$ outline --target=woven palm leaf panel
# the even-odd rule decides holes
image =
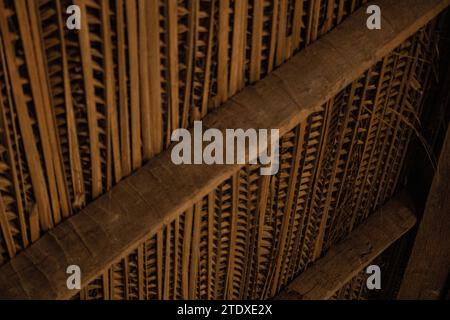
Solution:
[[[259,79],[338,24],[367,1],[347,0],[278,0],[274,1],[252,0],[184,0],[137,1],[133,0],[0,0],[0,265],[8,261],[64,219],[74,214],[168,146],[170,134],[177,127],[187,127],[196,119],[201,118],[246,85]],[[67,17],[66,8],[72,4],[79,5],[82,11],[81,30],[68,30],[65,26]]]
[[[433,78],[433,64],[437,57],[435,22],[431,22],[364,73],[315,112],[281,138],[280,170],[275,176],[260,176],[258,165],[248,165],[224,181],[192,207],[159,230],[104,271],[74,298],[86,299],[263,299],[273,297],[288,283],[337,242],[347,235],[376,209],[390,198],[395,191],[407,147],[423,104],[424,94]],[[336,297],[354,297],[356,293],[349,294],[342,291]]]

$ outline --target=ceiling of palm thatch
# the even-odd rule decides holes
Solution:
[[[7,261],[63,220],[72,215],[144,164],[148,160],[168,147],[171,133],[175,128],[189,127],[193,120],[201,118],[249,84],[263,77],[294,54],[334,27],[365,2],[352,0],[332,1],[139,1],[68,1],[64,0],[14,1],[2,0],[0,4],[1,53],[0,74],[2,81],[2,170],[4,213],[3,230],[0,245],[0,263]],[[68,30],[65,26],[67,17],[66,8],[73,3],[81,8],[81,30]]]
[[[438,84],[433,74],[440,59],[440,15],[450,1],[422,1],[411,8],[411,0],[381,0],[383,28],[375,32],[366,29],[366,0],[167,0],[153,1],[129,0],[0,0],[0,297],[108,299],[262,299],[275,297],[291,282],[388,202],[403,184],[405,157],[425,105],[428,89]],[[280,128],[280,171],[271,177],[259,174],[259,165],[206,166],[176,166],[170,161],[171,133],[178,128],[190,128],[200,118],[211,128]],[[361,274],[353,270],[327,297],[361,297]],[[66,289],[66,265],[77,264],[83,269],[83,288],[75,293]],[[73,3],[81,8],[81,30],[66,29],[67,7]],[[413,226],[412,217],[409,224],[380,245],[383,251]],[[358,295],[350,294],[353,281],[359,287]],[[372,253],[371,261],[381,255]]]

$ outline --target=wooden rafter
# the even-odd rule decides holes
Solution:
[[[392,200],[382,207],[346,238],[327,252],[325,256],[313,264],[310,268],[295,279],[279,297],[280,299],[284,298],[308,300],[317,300],[330,299],[339,290],[375,259],[387,248],[414,226],[416,219],[411,203],[407,196],[403,194]]]
[[[237,298],[265,298],[271,296],[324,251],[327,243],[334,243],[351,230],[347,218],[358,223],[370,213],[380,193],[376,182],[362,187],[363,199],[345,188],[352,185],[358,186],[366,171],[369,179],[381,180],[392,188],[396,184],[380,170],[386,163],[390,167],[399,162],[402,152],[387,152],[388,158],[373,153],[371,147],[398,141],[406,134],[393,109],[400,99],[409,99],[417,110],[421,99],[398,94],[398,84],[406,93],[412,84],[407,81],[423,61],[411,60],[420,48],[417,41],[429,28],[421,29],[448,5],[450,1],[420,1],[412,7],[409,0],[379,2],[383,7],[383,29],[374,33],[364,28],[366,17],[365,11],[355,13],[337,29],[311,45],[264,79],[244,90],[204,119],[204,127],[225,128],[279,128],[282,136],[280,173],[272,178],[258,177],[257,167],[225,166],[175,166],[170,159],[170,150],[154,158],[134,175],[122,181],[79,213],[62,223],[0,269],[0,297],[67,298],[74,294],[66,288],[66,265],[78,264],[84,273],[81,298],[90,298],[93,293],[112,298],[175,298],[184,297]],[[70,62],[69,69],[76,73],[78,89],[91,85],[90,97],[76,96],[77,126],[98,135],[98,144],[102,151],[88,152],[95,146],[83,135],[79,136],[84,182],[94,197],[107,190],[114,150],[108,140],[114,127],[114,117],[106,111],[104,97],[96,95],[112,88],[97,79],[103,69],[96,64],[95,72],[85,66],[99,60],[111,67],[111,58],[97,60],[104,55],[97,44],[99,19],[95,14],[100,7],[94,5],[88,12],[89,33],[67,39],[67,49],[73,58],[78,49],[83,52],[83,60]],[[128,95],[136,101],[141,97],[127,87],[128,81],[135,83],[140,73],[134,66],[112,60],[119,78],[118,109],[121,121],[130,109]],[[114,49],[119,52],[118,60],[135,59],[136,39],[130,39],[124,44],[124,20],[136,8],[120,6],[121,15],[110,32],[101,34],[122,39]],[[121,126],[122,169],[129,172],[142,161],[128,127]],[[172,69],[177,58],[173,53],[183,49],[172,43],[161,52],[162,73],[174,78],[180,75]],[[179,122],[179,99],[169,101],[168,113],[164,113],[165,137]],[[239,57],[232,69],[233,85],[225,84],[221,90],[238,90],[242,84],[242,55],[235,51],[234,56]],[[335,210],[328,213],[333,224],[326,225],[321,208],[331,201]],[[379,109],[381,119],[373,120],[364,107],[372,103]],[[7,249],[14,255],[15,229],[4,232],[8,237]],[[226,29],[219,32],[228,42],[228,20],[220,15],[218,26]],[[339,188],[337,199],[333,189],[326,189],[330,172]],[[161,81],[164,92],[178,95],[178,89]],[[25,129],[33,125],[24,113],[19,120]],[[272,41],[266,50],[273,55],[281,54]],[[241,239],[247,237],[252,246],[250,251],[243,249]],[[372,81],[384,84],[381,93],[373,89]],[[38,208],[43,225],[51,218]],[[4,17],[2,32],[12,41]],[[370,161],[367,170],[358,170],[367,157]],[[232,34],[233,42],[242,43],[241,34]],[[170,2],[166,10],[172,16],[175,2]],[[107,132],[97,128],[109,119]],[[338,167],[330,168],[331,159],[338,159]],[[399,148],[405,149],[408,139],[402,138]],[[211,262],[214,275],[203,269]],[[334,134],[342,137],[336,149]],[[173,23],[169,27],[168,34],[176,34]],[[206,279],[209,286],[195,286]],[[394,136],[388,134],[391,127],[396,127]],[[242,281],[250,284],[242,289],[239,285]],[[383,78],[379,76],[390,73],[396,76]],[[190,254],[198,246],[200,254]],[[24,96],[17,86],[18,98]],[[241,29],[243,21],[234,21]],[[145,26],[138,24],[135,28],[143,30]],[[378,102],[377,95],[383,95],[382,102]],[[227,10],[244,10],[235,6]],[[82,5],[94,4],[79,0]],[[37,165],[33,170],[45,170]],[[325,234],[319,227],[325,224]],[[201,241],[207,235],[208,243]],[[229,52],[219,49],[225,56]],[[367,143],[350,143],[359,140]]]

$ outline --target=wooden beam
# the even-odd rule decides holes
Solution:
[[[351,233],[349,237],[331,249],[324,257],[320,259],[292,282],[284,292],[280,294],[279,299],[291,299],[314,300],[328,299],[375,259],[386,249],[404,234],[414,226],[416,219],[408,198],[404,194],[392,200],[371,216],[360,226]]]
[[[66,271],[67,265],[78,265],[82,271],[82,287],[90,282],[102,271],[169,222],[189,208],[224,180],[239,170],[240,165],[187,165],[177,166],[172,163],[169,150],[154,158],[132,176],[122,181],[106,194],[97,199],[81,212],[67,220],[46,234],[42,238],[9,262],[0,268],[0,298],[66,299],[75,293],[66,288],[67,275]],[[227,128],[278,128],[282,136],[312,113],[316,111],[333,96],[431,20],[450,4],[450,0],[381,0],[376,3],[382,7],[382,30],[372,31],[365,28],[367,16],[364,8],[351,16],[337,28],[304,50],[264,79],[247,88],[231,99],[221,108],[205,117],[203,121],[204,128],[216,128],[223,131]]]
[[[422,217],[409,261],[405,272],[403,281],[398,296],[399,299],[437,299],[444,298],[446,294],[446,283],[450,274],[450,242],[449,240],[450,230],[450,131],[448,129],[442,149],[436,172],[432,184],[427,201],[423,217]]]

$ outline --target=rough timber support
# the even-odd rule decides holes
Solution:
[[[352,232],[349,237],[334,247],[322,258],[317,261],[308,269],[294,280],[278,298],[287,299],[318,300],[328,299],[343,286],[347,283],[392,244],[413,227],[416,221],[415,215],[407,196],[402,195],[392,200],[371,216],[359,227]]]
[[[445,286],[450,274],[450,243],[448,239],[450,232],[450,200],[449,196],[450,188],[450,130],[447,129],[447,133],[440,157],[437,170],[435,174],[429,194],[424,214],[420,223],[418,231],[401,287],[398,296],[399,299],[439,299],[445,297]]]
[[[99,273],[166,223],[192,205],[220,183],[239,169],[239,165],[229,166],[175,166],[170,159],[170,150],[153,159],[135,174],[121,182],[109,192],[92,203],[83,211],[59,225],[22,253],[0,268],[0,298],[66,299],[75,294],[66,287],[66,266],[73,264],[80,266],[83,273],[82,285],[89,283]],[[382,0],[376,2],[382,9],[382,30],[370,31],[365,27],[367,16],[364,8],[347,19],[344,23],[300,53],[263,80],[247,88],[227,102],[224,107],[206,117],[203,122],[204,127],[224,128],[279,128],[281,135],[291,129],[375,63],[436,16],[449,5],[450,0]]]

